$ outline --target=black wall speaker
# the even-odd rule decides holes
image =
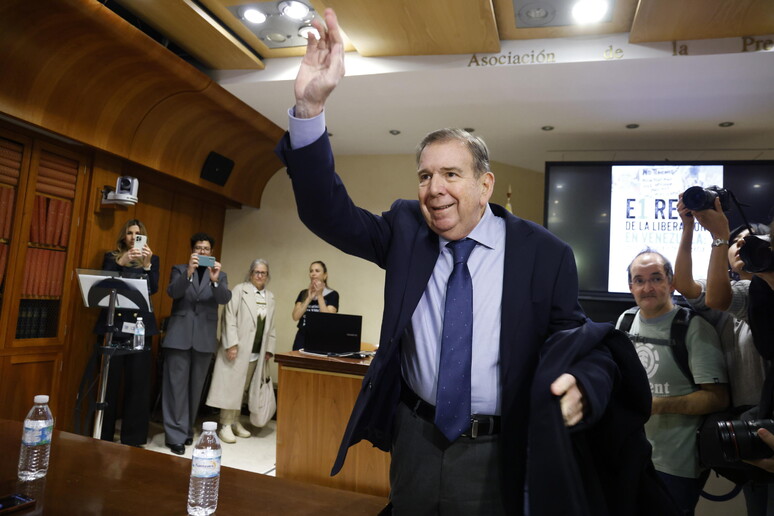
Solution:
[[[205,161],[201,171],[200,177],[216,184],[223,187],[227,181],[234,166],[234,161],[213,151],[211,151]]]

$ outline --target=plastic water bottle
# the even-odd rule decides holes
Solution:
[[[144,323],[142,317],[137,317],[135,327],[133,339],[133,350],[143,350],[145,346],[145,328]]]
[[[203,432],[192,452],[192,461],[187,508],[189,515],[198,516],[210,515],[216,511],[218,498],[221,461],[221,443],[216,433],[217,423],[212,421],[202,423]]]
[[[34,400],[34,405],[25,418],[18,467],[18,478],[23,481],[28,481],[44,477],[48,471],[50,452],[50,446],[54,423],[54,419],[48,405],[49,395],[35,395]]]

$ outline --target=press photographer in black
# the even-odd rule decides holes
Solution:
[[[774,350],[774,265],[765,270],[756,273],[750,285],[749,321],[755,342],[759,349]],[[763,417],[774,417],[771,410],[774,394],[774,375],[767,379],[761,401],[761,409],[768,409],[767,413],[762,413]],[[757,429],[757,436],[774,451],[774,434],[765,428]],[[774,457],[749,461],[750,463],[774,474]],[[768,258],[770,265],[774,260],[774,249],[769,241],[768,254],[765,248],[755,248],[758,258],[764,260]],[[747,252],[751,249],[746,241],[743,247],[747,246]],[[769,229],[774,231],[774,221]]]

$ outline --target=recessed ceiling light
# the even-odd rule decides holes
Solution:
[[[466,132],[471,133],[475,131],[475,129],[473,128],[464,128],[462,129],[466,131]]]
[[[260,24],[265,22],[267,18],[266,14],[263,13],[254,8],[248,8],[243,11],[242,16],[245,20],[251,23],[256,24]]]
[[[275,43],[281,43],[287,40],[287,36],[283,34],[276,32],[269,32],[265,34],[264,33],[264,37],[269,40]]]
[[[300,27],[298,31],[298,35],[303,38],[308,39],[310,34],[314,35],[316,39],[320,39],[319,33],[317,29],[310,25],[305,25]]]
[[[544,19],[549,15],[549,11],[547,9],[540,7],[533,7],[525,9],[524,14],[526,16],[533,19]]]
[[[299,1],[293,0],[289,0],[287,1],[283,1],[278,4],[278,9],[283,15],[296,20],[303,20],[309,13],[309,6]]]
[[[399,130],[393,129],[388,132],[392,135],[398,135],[402,132]]]
[[[758,188],[762,187],[761,186],[760,184],[753,184],[752,187],[757,189]]]
[[[640,125],[635,123],[631,123],[633,124],[627,124],[625,127],[628,129],[636,129],[640,127]]]
[[[718,124],[719,126],[720,127],[725,128],[730,127],[734,125],[734,122],[726,121],[728,122],[723,122]]]
[[[556,9],[551,2],[547,2],[542,0],[536,0],[525,4],[514,1],[514,8],[518,9],[516,13],[517,22],[518,26],[527,27],[543,26],[548,24],[554,20],[556,13]]]
[[[594,23],[598,22],[604,18],[608,9],[608,2],[601,0],[580,0],[572,7],[572,13],[573,17],[579,24]]]
[[[546,125],[541,127],[541,130],[546,131],[550,131],[554,130],[554,126]]]

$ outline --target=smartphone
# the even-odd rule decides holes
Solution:
[[[198,266],[203,267],[213,267],[215,264],[215,257],[211,256],[202,255],[198,255]]]
[[[139,234],[135,236],[133,247],[136,249],[138,249],[142,250],[144,246],[147,242],[147,237],[148,236]]]
[[[34,507],[36,500],[18,493],[0,497],[0,514],[4,514]]]

